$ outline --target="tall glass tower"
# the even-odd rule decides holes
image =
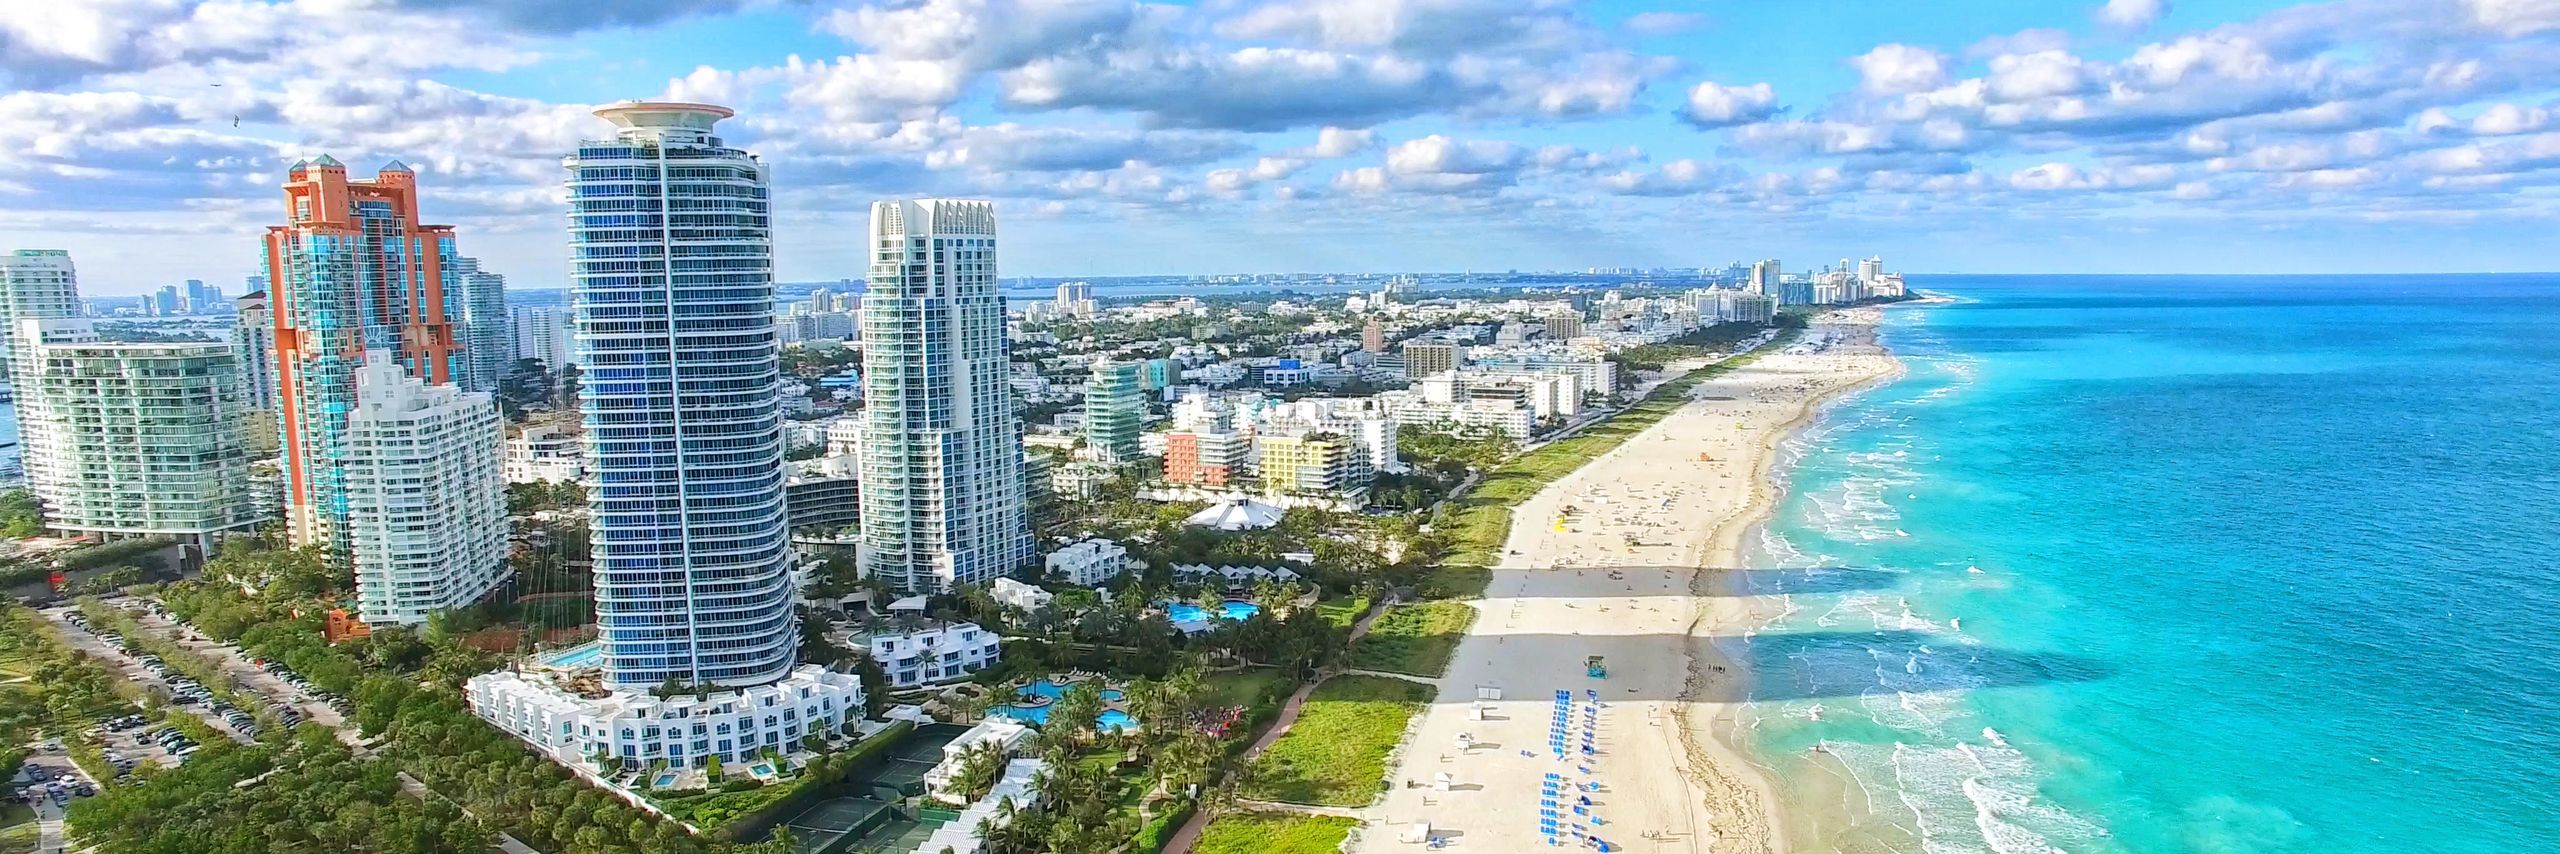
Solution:
[[[985,582],[1030,562],[1035,547],[1027,524],[1022,437],[1009,390],[1003,297],[997,289],[995,215],[991,202],[932,199],[876,202],[871,217],[871,263],[860,315],[865,405],[859,564],[864,577],[883,579],[902,591],[919,592]]]
[[[606,678],[615,685],[645,688],[669,680],[741,688],[777,681],[793,670],[798,636],[789,571],[767,173],[760,160],[713,135],[715,122],[734,115],[728,108],[694,103],[622,102],[594,111],[618,128],[613,139],[584,141],[563,163],[568,170],[575,343],[584,370],[580,390],[592,494],[592,538],[597,608]]]
[[[346,486],[347,418],[356,406],[356,375],[370,350],[391,353],[404,370],[429,383],[451,383],[461,371],[462,344],[455,338],[445,291],[445,268],[456,257],[453,227],[421,223],[417,175],[397,160],[384,166],[373,179],[351,179],[342,163],[325,155],[289,166],[283,187],[287,224],[268,227],[264,244],[276,384],[287,521],[295,544],[324,546],[334,567],[347,570],[352,559]]]

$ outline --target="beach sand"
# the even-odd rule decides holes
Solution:
[[[1617,850],[1637,852],[1761,852],[1784,851],[1770,786],[1723,738],[1732,713],[1749,689],[1725,648],[1757,622],[1751,604],[1736,594],[1739,544],[1776,498],[1770,467],[1781,442],[1834,395],[1898,373],[1900,365],[1874,343],[1877,308],[1827,313],[1794,344],[1692,389],[1692,401],[1650,429],[1521,504],[1473,626],[1459,646],[1435,699],[1393,761],[1386,798],[1368,809],[1355,852],[1422,851],[1398,837],[1422,821],[1453,850],[1525,852],[1551,848],[1538,827],[1543,773],[1599,783],[1590,811],[1604,822],[1589,829]],[[1598,692],[1597,756],[1557,760],[1548,749],[1554,691]],[[1605,656],[1606,678],[1586,677],[1585,658]],[[1439,772],[1452,777],[1447,791],[1431,785]],[[1562,797],[1567,823],[1575,796]],[[1462,732],[1475,746],[1460,749]]]

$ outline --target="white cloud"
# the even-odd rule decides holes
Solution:
[[[2560,28],[2560,0],[2463,0],[2463,4],[2468,10],[2477,24],[2507,37],[2514,38]]]
[[[1431,174],[1453,174],[1482,175],[1509,172],[1518,169],[1524,158],[1524,149],[1512,142],[1489,140],[1458,140],[1436,134],[1396,144],[1386,153],[1386,168],[1392,173],[1408,175]]]
[[[1624,27],[1630,32],[1641,36],[1654,37],[1677,35],[1703,26],[1708,19],[1705,15],[1693,13],[1650,11],[1631,15],[1624,23]]]
[[[1864,88],[1871,93],[1894,94],[1924,92],[1942,85],[1947,75],[1947,57],[1934,51],[1900,43],[1890,43],[1881,45],[1851,60],[1851,64],[1860,72]]]
[[[2472,133],[2483,136],[2502,136],[2536,132],[2552,126],[2552,111],[2540,107],[2526,108],[2510,103],[2499,103],[2490,107],[2472,120],[2469,127]]]
[[[2130,31],[2137,31],[2147,29],[2168,11],[2168,0],[2108,0],[2094,14],[2099,21],[2112,27]]]
[[[1687,195],[1719,187],[1739,180],[1739,176],[1729,170],[1716,167],[1695,159],[1681,159],[1666,163],[1652,171],[1625,171],[1602,177],[1597,182],[1604,191],[1622,195],[1655,196]]]
[[[1319,130],[1317,143],[1310,147],[1292,150],[1290,156],[1308,158],[1327,159],[1344,157],[1366,151],[1376,146],[1376,132],[1372,129],[1350,129],[1335,127],[1325,127]]]
[[[1702,127],[1713,128],[1760,121],[1771,117],[1778,111],[1774,90],[1767,82],[1729,87],[1711,81],[1704,81],[1689,90],[1684,118]]]
[[[2027,54],[2004,54],[1990,60],[1989,92],[2005,101],[2021,101],[2080,93],[2088,86],[2083,60],[2058,49]]]
[[[997,171],[1083,171],[1115,169],[1134,162],[1155,165],[1190,165],[1234,156],[1250,149],[1241,139],[1229,134],[1176,131],[1136,131],[1025,126],[1009,122],[967,129],[926,156],[926,164],[934,168],[968,168]]]

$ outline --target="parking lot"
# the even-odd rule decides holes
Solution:
[[[354,729],[344,715],[349,707],[343,699],[328,695],[277,662],[254,663],[237,647],[212,641],[179,621],[154,600],[142,599],[113,601],[117,607],[139,607],[145,612],[138,620],[145,627],[179,643],[184,648],[219,661],[225,673],[239,686],[265,696],[281,719],[313,721],[338,732],[342,740],[355,745]]]
[[[65,638],[71,646],[114,670],[117,674],[166,698],[174,707],[195,715],[226,735],[242,743],[254,742],[257,731],[253,720],[244,728],[225,712],[238,711],[216,706],[209,690],[194,680],[171,671],[165,666],[127,652],[121,645],[121,638],[110,632],[93,632],[75,610],[66,606],[39,610],[41,614],[61,627]]]

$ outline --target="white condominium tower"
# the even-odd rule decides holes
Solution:
[[[55,530],[109,537],[168,536],[181,539],[199,560],[226,532],[245,532],[261,520],[249,487],[246,411],[237,355],[229,343],[112,343],[100,341],[86,319],[32,319],[16,321],[16,404],[29,488],[44,504],[47,525]]]
[[[0,380],[7,379],[11,343],[17,320],[81,317],[83,313],[76,286],[76,271],[72,260],[65,250],[21,249],[0,258]]]
[[[713,124],[734,114],[724,107],[690,103],[622,102],[595,110],[619,129],[614,139],[585,141],[565,162],[569,172],[572,285],[586,449],[592,490],[592,544],[598,619],[606,679],[613,685],[646,688],[668,681],[744,688],[780,680],[792,670],[799,642],[788,553],[768,185],[764,163],[713,135]]]
[[[416,624],[435,612],[472,605],[496,587],[508,574],[508,518],[500,462],[503,427],[489,394],[410,378],[386,351],[373,351],[356,375],[357,403],[348,417],[345,475],[348,526],[362,619],[369,624]]]
[[[860,572],[909,593],[988,581],[1034,560],[1034,543],[1027,524],[1022,441],[1009,390],[1003,297],[997,287],[995,215],[991,202],[932,199],[876,202],[872,210],[868,283],[861,309],[865,430],[862,446]]]

